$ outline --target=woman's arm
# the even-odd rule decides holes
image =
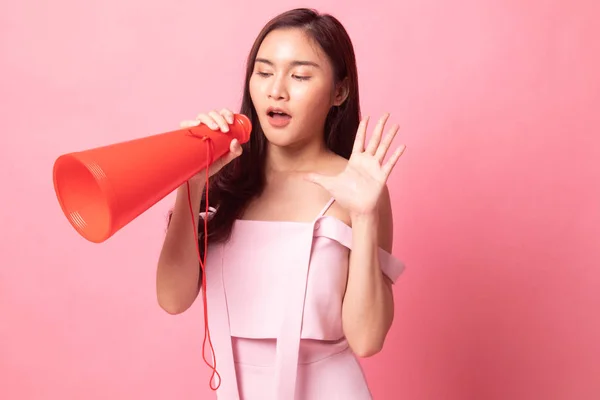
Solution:
[[[184,184],[177,189],[176,199],[171,218],[158,261],[156,282],[157,298],[160,307],[171,314],[178,314],[183,312],[191,306],[199,293],[201,273],[197,253],[197,249],[188,200],[187,186]],[[200,202],[203,183],[198,180],[190,180],[190,195],[196,227],[198,227]]]
[[[342,312],[343,329],[350,346],[359,357],[369,357],[379,352],[382,348],[387,334],[391,326],[394,315],[394,305],[391,281],[382,272],[378,255],[379,247],[391,253],[393,238],[393,228],[391,204],[388,189],[384,189],[378,207],[378,211],[372,214],[351,215],[353,233],[352,246],[349,264],[349,274]]]
[[[187,310],[194,302],[199,292],[201,281],[201,274],[194,232],[188,199],[187,185],[185,183],[177,189],[175,204],[167,232],[159,258],[157,270],[156,286],[158,302],[161,307],[170,314],[178,314]],[[219,112],[213,111],[207,113],[199,114],[195,120],[181,122],[180,126],[184,128],[204,124],[214,130],[229,132],[229,125],[234,123],[234,113],[230,110],[224,109]],[[189,180],[192,208],[196,226],[198,228],[200,203],[203,188],[206,182],[206,169],[199,172]],[[242,154],[242,147],[237,139],[231,139],[229,153],[221,157],[209,166],[208,176],[211,177],[216,174],[226,165]]]

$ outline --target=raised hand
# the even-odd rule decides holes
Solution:
[[[328,191],[334,199],[352,215],[359,215],[375,213],[379,199],[385,187],[388,177],[405,149],[404,145],[399,145],[384,164],[384,160],[392,142],[399,129],[398,125],[392,126],[384,137],[383,132],[390,114],[385,114],[378,122],[369,142],[365,149],[366,134],[369,118],[362,119],[358,129],[352,153],[345,170],[338,175],[330,176],[314,173],[308,175],[307,179],[321,186]]]

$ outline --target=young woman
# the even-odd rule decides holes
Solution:
[[[392,212],[386,181],[405,146],[390,147],[399,126],[385,130],[387,113],[376,123],[370,140],[366,144],[367,118],[360,120],[357,68],[352,44],[343,26],[334,17],[299,8],[274,17],[261,31],[249,54],[241,113],[249,117],[253,126],[250,141],[242,146],[233,139],[229,154],[179,188],[157,269],[157,294],[160,307],[175,315],[191,307],[204,281],[206,293],[208,322],[219,378],[219,400],[366,399],[372,398],[357,358],[372,356],[381,350],[393,319],[394,309],[391,285],[403,271],[403,264],[390,254],[392,246]],[[202,124],[227,133],[234,113],[225,109],[200,114],[195,121],[183,121],[182,126]],[[198,263],[198,246],[203,247],[205,218],[209,235],[204,277]],[[209,214],[204,214],[206,174],[211,176],[208,183]],[[189,199],[199,232],[199,244],[194,237]]]

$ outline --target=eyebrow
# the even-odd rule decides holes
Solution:
[[[317,63],[310,61],[298,60],[294,60],[289,64],[292,66],[312,66],[317,68],[321,68],[320,67]],[[255,61],[257,63],[263,63],[271,66],[275,66],[273,62],[267,59],[263,58],[256,58]]]

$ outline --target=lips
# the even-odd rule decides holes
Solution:
[[[282,108],[274,107],[269,107],[267,110],[267,114],[270,125],[277,128],[281,128],[287,126],[290,122],[291,116],[287,110]]]
[[[291,117],[290,113],[285,109],[284,108],[274,107],[269,107],[267,110],[267,114],[269,117],[280,116],[284,116]]]

